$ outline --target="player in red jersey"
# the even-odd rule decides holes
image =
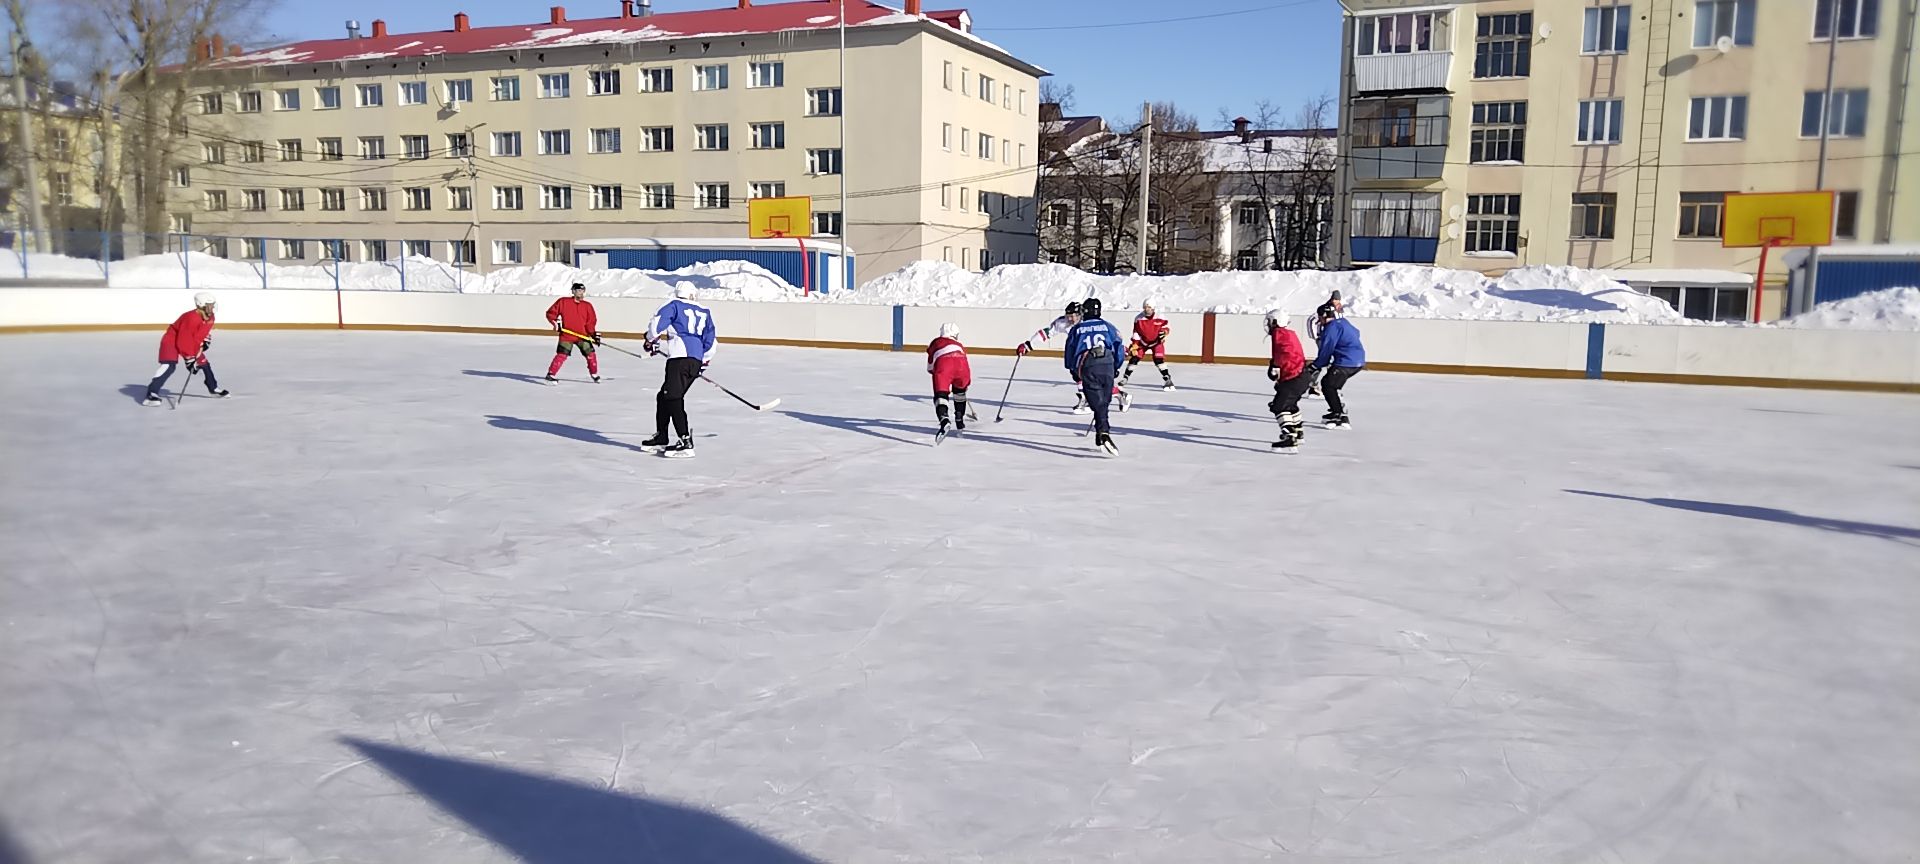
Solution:
[[[1149,301],[1143,304],[1142,310],[1133,323],[1133,339],[1128,352],[1128,362],[1119,384],[1124,387],[1140,361],[1150,355],[1163,380],[1163,390],[1170,391],[1176,389],[1165,363],[1166,348],[1165,343],[1171,329],[1168,321],[1158,315],[1153,303]]]
[[[1271,447],[1278,452],[1295,452],[1304,436],[1304,424],[1299,415],[1299,402],[1313,379],[1299,337],[1287,327],[1287,314],[1276,309],[1267,313],[1264,325],[1270,337],[1272,352],[1267,376],[1275,382],[1275,395],[1269,407],[1281,429],[1279,438]]]
[[[184,360],[190,378],[195,372],[205,372],[204,382],[209,393],[217,398],[229,397],[229,391],[220,388],[205,353],[211,347],[211,335],[215,321],[215,299],[212,293],[198,292],[193,299],[195,308],[181,315],[166,331],[160,345],[158,359],[160,366],[151,380],[143,404],[150,407],[162,404],[160,389]]]
[[[927,346],[927,371],[931,374],[936,413],[939,425],[936,435],[936,443],[947,435],[950,423],[956,431],[964,431],[969,410],[966,392],[971,384],[970,364],[963,345],[959,340],[959,326],[953,323],[945,323],[940,326],[939,335]]]
[[[559,334],[559,342],[545,379],[550,384],[558,381],[557,374],[577,345],[585,358],[591,378],[597,384],[600,380],[596,350],[601,341],[597,328],[597,314],[592,304],[586,300],[586,285],[576,282],[571,285],[571,296],[557,299],[546,312],[546,318]]]

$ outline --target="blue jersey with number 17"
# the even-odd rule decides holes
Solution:
[[[1082,371],[1083,363],[1111,362],[1117,372],[1122,364],[1119,331],[1112,325],[1101,318],[1082,320],[1070,330],[1065,341],[1065,364],[1069,370]],[[1092,351],[1105,355],[1097,360],[1087,356]]]
[[[715,349],[717,334],[711,311],[691,301],[675,299],[658,311],[649,326],[649,336],[659,341],[660,347],[668,358],[688,357],[705,362],[711,361]],[[673,338],[665,338],[669,333]]]

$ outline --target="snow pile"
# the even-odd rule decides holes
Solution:
[[[919,261],[853,291],[828,295],[829,302],[1054,309],[1096,293],[1111,307],[1134,308],[1151,298],[1161,311],[1255,313],[1277,308],[1296,314],[1309,314],[1335,290],[1341,291],[1348,314],[1365,317],[1625,323],[1688,323],[1663,301],[1585,269],[1560,266],[1520,267],[1495,280],[1480,273],[1395,263],[1357,271],[1234,271],[1175,276],[1098,276],[1061,264],[1007,265],[980,275],[945,262]]]
[[[1850,298],[1818,304],[1810,312],[1779,322],[1781,327],[1816,329],[1848,329],[1894,331],[1920,331],[1920,287],[1897,287],[1866,293]]]

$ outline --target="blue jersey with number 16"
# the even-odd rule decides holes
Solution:
[[[1065,341],[1065,365],[1069,370],[1083,371],[1083,364],[1109,361],[1117,372],[1122,364],[1120,334],[1113,325],[1102,319],[1095,318],[1081,321],[1070,330]],[[1102,355],[1097,360],[1089,354]]]
[[[675,299],[658,311],[649,326],[649,334],[659,340],[660,348],[668,358],[688,357],[705,362],[711,361],[715,348],[717,334],[711,311],[691,301]],[[674,338],[662,338],[669,333]]]

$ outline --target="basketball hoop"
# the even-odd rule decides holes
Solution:
[[[1722,246],[1728,248],[1759,248],[1760,256],[1754,282],[1751,320],[1757,324],[1760,320],[1765,275],[1770,250],[1790,246],[1822,246],[1830,244],[1834,209],[1834,193],[1826,191],[1775,193],[1728,193],[1723,200]]]
[[[749,199],[748,203],[749,221],[749,236],[756,239],[787,238],[795,239],[799,244],[802,262],[803,295],[810,296],[812,284],[811,264],[805,245],[805,239],[811,236],[812,210],[809,195]],[[795,219],[799,220],[800,227],[796,229]]]

